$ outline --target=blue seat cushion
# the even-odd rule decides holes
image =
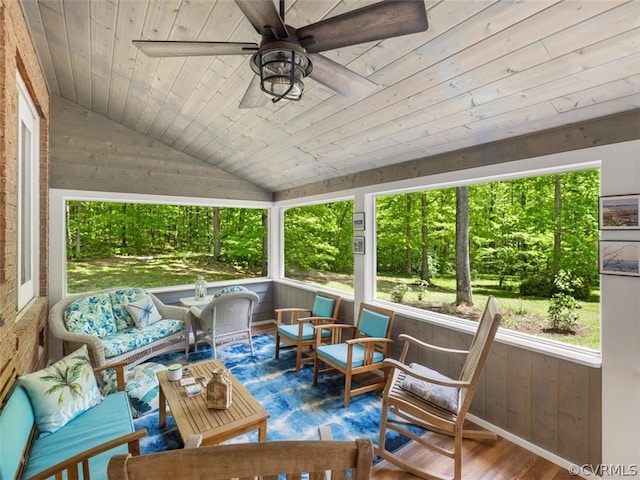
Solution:
[[[283,335],[294,340],[298,340],[298,331],[299,333],[298,325],[282,325],[278,327],[278,332]],[[313,326],[309,323],[303,323],[303,335],[302,340],[312,340],[315,336],[315,330]],[[329,330],[323,328],[322,333],[322,337],[329,337],[331,334]]]
[[[319,295],[315,297],[314,303],[312,309],[312,316],[317,317],[333,318],[333,312],[335,304],[335,300],[331,298],[320,296]]]
[[[385,338],[387,335],[387,330],[389,322],[389,316],[387,315],[372,311],[365,308],[362,310],[358,324],[358,331],[366,337],[372,337]]]
[[[342,343],[338,344],[318,346],[317,351],[317,355],[330,360],[344,368],[347,366],[347,355],[348,349],[346,343]],[[352,362],[351,367],[358,367],[364,365],[364,347],[360,345],[356,344],[353,347]],[[373,363],[378,363],[384,361],[384,355],[380,352],[375,351],[373,357]]]
[[[65,459],[70,458],[82,452],[100,445],[107,441],[134,431],[133,421],[130,412],[129,401],[126,392],[119,392],[108,396],[100,403],[76,417],[59,430],[47,436],[38,439],[33,443],[23,478],[28,478],[56,464]],[[119,453],[128,453],[128,448],[126,444],[92,458],[89,462],[92,480],[107,480],[107,465],[112,455]]]
[[[128,327],[114,335],[107,336],[102,339],[106,359],[114,357],[139,348],[178,332],[184,330],[184,324],[183,320],[163,319],[144,327]]]

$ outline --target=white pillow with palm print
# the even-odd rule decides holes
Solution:
[[[137,327],[142,328],[148,326],[157,321],[163,319],[152,300],[149,296],[146,295],[135,302],[128,303],[124,306],[131,316],[132,316]]]
[[[33,407],[36,423],[41,437],[57,431],[78,415],[101,402],[103,398],[99,390],[90,361],[86,344],[82,347],[46,368],[20,377],[19,383],[26,391]]]

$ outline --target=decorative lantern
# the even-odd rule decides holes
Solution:
[[[203,276],[198,276],[198,278],[195,284],[195,292],[194,296],[196,300],[202,300],[205,298],[207,290],[207,284]]]
[[[228,409],[232,403],[232,383],[227,369],[223,368],[215,368],[212,372],[212,377],[207,386],[207,404],[208,408],[217,409]]]

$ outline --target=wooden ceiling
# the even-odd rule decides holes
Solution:
[[[378,84],[378,90],[357,103],[308,78],[301,102],[281,102],[254,109],[237,108],[253,76],[248,56],[173,58],[149,58],[132,45],[132,39],[258,42],[260,37],[232,0],[21,0],[51,92],[218,168],[237,175],[269,191],[276,192],[477,145],[640,108],[640,1],[597,0],[581,1],[526,0],[522,1],[464,0],[425,1],[430,26],[426,32],[325,52],[326,56]],[[296,28],[375,2],[367,0],[290,0],[286,2],[286,22]]]

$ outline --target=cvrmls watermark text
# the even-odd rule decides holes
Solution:
[[[606,476],[629,477],[637,477],[639,473],[638,464],[581,464],[583,465],[572,464],[568,469],[569,473],[576,476],[588,477],[593,476],[608,477]]]

